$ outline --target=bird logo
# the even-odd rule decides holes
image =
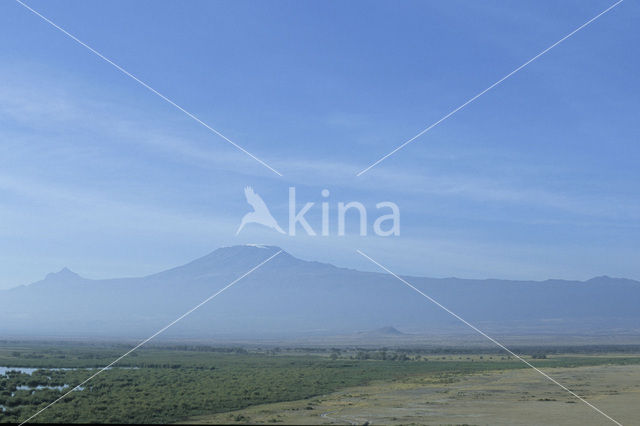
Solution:
[[[285,231],[280,227],[275,219],[271,214],[267,206],[263,200],[252,188],[247,186],[244,191],[247,202],[253,207],[253,211],[245,214],[241,221],[241,223],[236,233],[237,236],[247,223],[257,223],[270,228],[274,229],[280,233],[285,235]]]

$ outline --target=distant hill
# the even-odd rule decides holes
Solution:
[[[373,330],[361,332],[359,334],[366,336],[401,336],[406,335],[394,327],[390,326],[386,326]]]
[[[327,264],[302,260],[284,252],[167,331],[166,337],[202,338],[231,336],[250,337],[354,334],[362,330],[374,330],[379,335],[403,335],[394,326],[410,334],[468,333],[466,326],[389,275],[340,268]],[[219,249],[185,265],[144,277],[98,280],[86,279],[65,268],[36,283],[0,291],[0,336],[36,335],[40,336],[115,337],[140,337],[153,333],[279,250],[271,246],[234,246]],[[493,332],[520,334],[604,334],[622,331],[637,333],[640,329],[640,282],[626,279],[599,277],[586,281],[549,280],[540,282],[528,281],[443,279],[406,277],[411,283],[469,321]]]

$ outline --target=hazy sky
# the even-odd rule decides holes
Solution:
[[[28,4],[283,173],[280,178],[11,0],[0,2],[0,289],[28,283],[66,266],[83,275],[94,278],[145,274],[180,264],[225,245],[252,243],[277,244],[299,257],[370,270],[376,268],[353,251],[360,248],[398,272],[431,276],[522,278],[587,278],[602,274],[640,279],[639,94],[640,5],[627,1],[360,178],[356,173],[612,4],[608,1],[244,2],[32,1]],[[263,197],[282,226],[287,226],[287,187],[296,185],[299,202],[316,202],[308,219],[319,230],[320,190],[328,188],[334,234],[336,202],[361,201],[370,209],[369,227],[377,215],[374,203],[393,200],[401,209],[400,237],[358,237],[355,216],[345,237],[290,237],[253,225],[234,235],[243,215],[250,210],[242,191],[249,184]]]

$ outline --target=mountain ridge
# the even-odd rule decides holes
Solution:
[[[197,337],[221,335],[245,336],[286,335],[310,333],[345,334],[381,329],[391,324],[409,334],[422,333],[468,332],[466,326],[406,286],[396,278],[386,273],[360,271],[297,258],[284,251],[243,278],[167,332],[171,337]],[[138,277],[107,279],[86,279],[66,268],[35,283],[0,291],[0,335],[128,336],[150,334],[178,317],[281,250],[275,246],[232,246],[218,249],[190,262],[154,274]],[[447,278],[406,277],[414,286],[470,322],[498,332],[527,333],[605,333],[613,329],[636,333],[640,328],[640,314],[637,309],[640,287],[637,281],[606,277],[595,277],[587,281],[551,280],[542,281],[478,280]]]
[[[214,250],[205,255],[181,265],[146,275],[140,276],[116,278],[111,278],[112,280],[125,279],[144,279],[182,271],[195,266],[205,265],[213,259],[217,262],[222,261],[232,261],[236,259],[246,249],[258,249],[262,254],[266,253],[273,254],[281,252],[277,257],[285,257],[299,263],[303,262],[309,264],[320,265],[341,270],[368,273],[385,273],[372,271],[363,271],[356,269],[334,265],[329,263],[299,259],[278,246],[258,244],[246,244],[244,245],[224,246]],[[447,277],[432,277],[404,274],[398,274],[403,277],[444,281],[451,280],[464,280],[470,282],[484,282],[491,281],[498,282],[531,283],[565,282],[570,283],[587,283],[600,281],[623,282],[635,283],[640,285],[640,281],[628,278],[605,275],[596,276],[585,280],[552,278],[537,280],[514,280],[502,278],[463,278],[451,276]],[[105,279],[93,279],[84,277],[64,266],[60,271],[48,273],[42,280],[14,287],[28,286],[50,280],[75,279],[90,280],[107,280]],[[260,263],[260,256],[254,256],[258,261],[254,264],[249,264],[250,260],[244,259],[243,263],[231,262],[231,266],[246,265],[248,270]],[[216,263],[216,270],[208,272],[218,273],[223,272]],[[11,288],[0,291],[10,290]]]

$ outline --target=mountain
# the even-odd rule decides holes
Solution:
[[[315,335],[354,335],[367,329],[386,336],[403,335],[394,326],[410,334],[431,335],[453,333],[468,333],[468,327],[388,274],[357,271],[299,259],[286,252],[282,252],[168,330],[163,336],[187,338],[232,337],[253,338]],[[36,283],[0,291],[0,336],[117,337],[144,337],[158,330],[280,250],[272,246],[235,246],[222,248],[182,266],[144,277],[98,280],[86,279],[65,268]],[[636,334],[640,328],[640,282],[604,276],[585,281],[549,280],[545,281],[471,280],[452,278],[439,279],[419,277],[405,277],[416,287],[471,323],[496,333],[531,334],[604,334],[623,331]]]

